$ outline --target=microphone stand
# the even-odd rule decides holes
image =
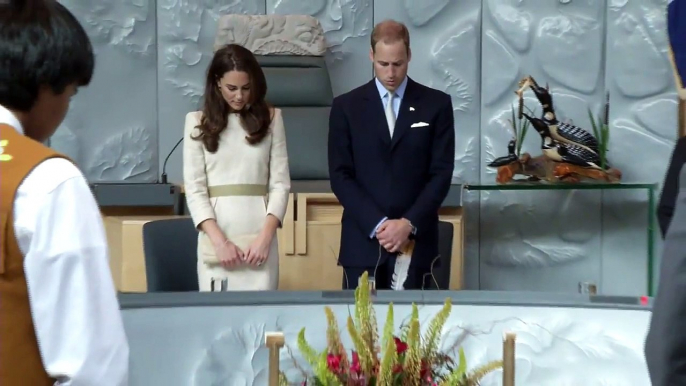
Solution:
[[[168,183],[167,179],[166,168],[167,163],[170,157],[176,149],[181,143],[184,139],[183,135],[171,150],[166,157],[164,162],[163,165],[161,177],[161,183],[166,184]]]

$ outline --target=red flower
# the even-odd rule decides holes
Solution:
[[[407,351],[408,347],[407,343],[404,342],[400,339],[396,337],[394,337],[394,341],[396,346],[396,350],[398,354],[402,354]]]
[[[331,371],[335,373],[339,373],[342,369],[341,368],[341,359],[342,359],[341,355],[334,355],[330,353],[327,356],[327,363],[328,367]]]
[[[424,359],[423,360],[422,358],[421,363],[420,377],[428,381],[432,380],[430,378],[431,370],[428,362]]]
[[[356,374],[360,374],[361,372],[361,366],[359,360],[359,356],[357,352],[353,351],[352,354],[352,363],[350,367],[350,371]]]

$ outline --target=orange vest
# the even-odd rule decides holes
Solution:
[[[16,191],[27,175],[40,163],[50,158],[59,157],[68,158],[37,142],[24,136],[8,125],[0,124],[0,216],[1,221],[0,258],[0,385],[23,385],[32,386],[53,385],[56,381],[50,378],[45,370],[40,354],[29,303],[29,296],[23,263],[24,257],[18,245],[14,231],[13,210]]]

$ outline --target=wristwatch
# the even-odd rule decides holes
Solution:
[[[410,239],[414,239],[414,236],[415,238],[417,232],[417,228],[412,224],[410,220],[406,219],[405,219],[410,226],[411,227],[411,231],[409,237]]]

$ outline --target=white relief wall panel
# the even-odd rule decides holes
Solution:
[[[158,69],[157,76],[159,123],[159,161],[161,174],[164,160],[177,142],[182,138],[186,113],[201,109],[201,98],[204,92],[206,71],[213,54],[213,47],[219,16],[229,14],[265,14],[265,0],[218,1],[168,0],[158,0],[157,14],[158,22]],[[180,145],[170,157],[166,169],[170,182],[182,183],[182,150]]]
[[[62,0],[61,2],[75,14],[91,38],[96,56],[96,65],[93,80],[89,86],[79,91],[65,120],[51,140],[51,146],[73,158],[79,165],[91,182],[106,181],[117,181],[138,182],[155,180],[158,168],[157,152],[158,134],[157,128],[156,51],[156,37],[155,0],[90,1],[86,0]]]
[[[608,0],[607,27],[607,53],[606,57],[607,89],[610,93],[610,119],[611,128],[610,155],[614,163],[621,165],[627,181],[659,183],[660,187],[655,193],[658,198],[677,132],[677,97],[672,69],[667,56],[668,44],[666,30],[666,0],[643,1],[639,2]],[[627,294],[645,293],[647,291],[636,291],[636,283],[646,284],[647,280],[647,258],[631,251],[648,249],[647,231],[644,227],[630,227],[625,224],[646,224],[648,215],[646,191],[632,192],[605,192],[603,203],[605,210],[603,245],[604,262],[603,279],[609,292]],[[662,242],[659,231],[655,222],[655,250],[654,279],[658,276]]]
[[[469,369],[502,358],[502,338],[505,331],[517,333],[515,371],[516,385],[557,386],[600,385],[644,386],[650,384],[643,353],[643,343],[650,319],[650,311],[560,307],[469,305],[454,304],[442,332],[439,349],[456,359],[458,347],[464,348]],[[322,351],[326,346],[326,321],[323,305],[291,305],[271,306],[255,305],[251,306],[229,306],[135,309],[123,311],[124,324],[131,344],[132,378],[131,386],[160,384],[189,385],[266,385],[268,377],[268,351],[263,344],[265,332],[280,331],[286,336],[286,346],[280,351],[280,369],[297,385],[302,378],[302,371],[311,370],[297,348],[297,334],[305,327],[305,338],[315,350]],[[344,325],[350,312],[354,313],[354,307],[341,304],[330,305],[338,322],[344,346],[349,349],[354,347]],[[419,316],[423,334],[429,322],[441,307],[436,305],[419,305]],[[394,331],[398,331],[402,322],[407,321],[411,312],[409,305],[394,304]],[[482,379],[481,386],[502,385],[502,371],[495,371]],[[385,322],[388,306],[379,304],[375,308],[380,332]]]
[[[491,0],[483,2],[483,36],[482,58],[481,183],[495,183],[496,169],[486,167],[496,157],[507,155],[507,143],[514,137],[510,122],[513,107],[517,111],[517,98],[514,93],[522,76],[533,75],[539,84],[549,84],[558,116],[592,132],[587,110],[599,111],[604,99],[604,80],[603,50],[605,33],[604,16],[604,1],[575,1],[531,2]],[[520,289],[525,290],[576,292],[580,281],[600,284],[601,211],[600,192],[588,191],[536,191],[506,192],[494,191],[481,193],[480,264],[480,288],[496,290]],[[531,128],[523,142],[522,152],[541,155],[541,137]],[[529,90],[525,95],[525,105],[540,116],[542,108]]]

